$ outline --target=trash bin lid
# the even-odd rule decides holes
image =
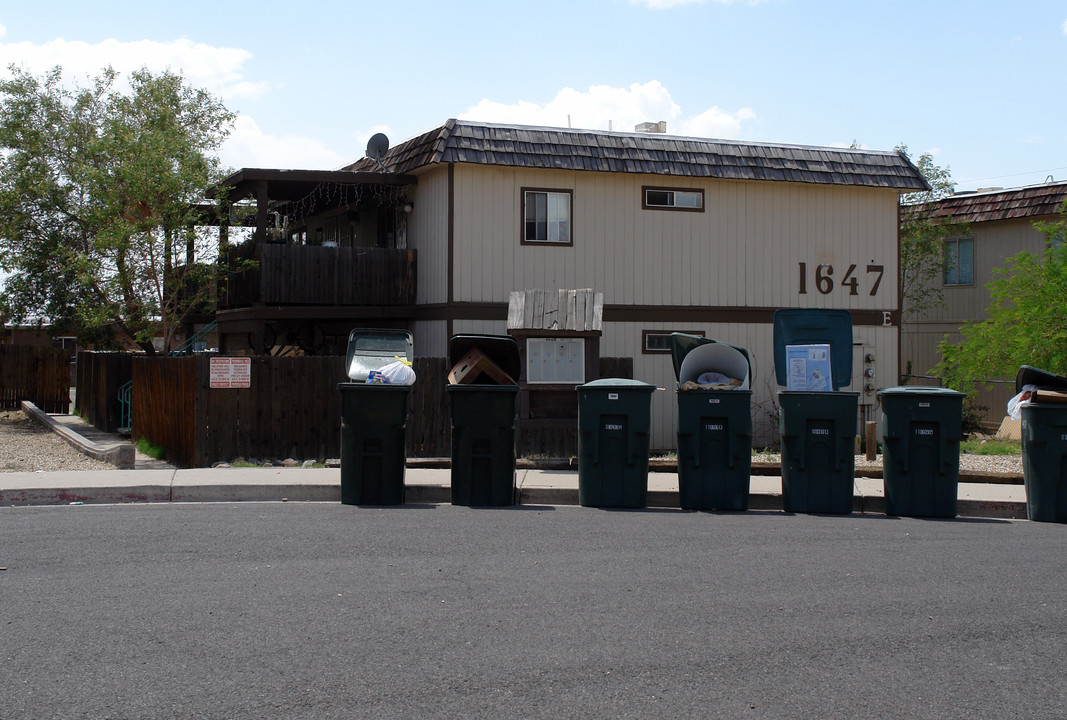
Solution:
[[[413,346],[412,335],[409,331],[400,329],[364,329],[354,329],[350,332],[346,360],[347,376],[357,382],[365,382],[370,371],[379,370],[399,357],[411,361],[413,357]]]
[[[1016,393],[1021,392],[1024,385],[1032,385],[1042,387],[1067,389],[1067,376],[1057,375],[1053,373],[1026,365],[1022,365],[1019,370],[1016,379]]]
[[[521,364],[518,345],[515,339],[509,336],[466,334],[458,334],[451,337],[448,350],[449,354],[449,367],[453,367],[462,360],[469,351],[476,348],[502,369],[517,382],[520,376]]]
[[[878,396],[887,395],[935,395],[945,397],[963,397],[964,393],[949,388],[925,386],[898,386],[881,389],[877,393]]]
[[[751,359],[746,349],[704,337],[675,332],[670,335],[668,339],[677,380],[681,384],[691,380],[695,381],[700,374],[711,371],[718,372],[743,381],[738,389],[745,390],[750,389],[751,379]]]
[[[657,386],[636,380],[623,378],[603,378],[577,386],[577,390],[588,389],[599,389],[603,390],[612,389],[617,389],[654,392]]]
[[[774,360],[777,385],[788,386],[787,346],[826,344],[830,346],[830,369],[833,388],[838,389],[848,386],[852,380],[852,362],[853,344],[851,314],[846,310],[805,308],[801,309],[784,309],[776,311],[774,317]]]

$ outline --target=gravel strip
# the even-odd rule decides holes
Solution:
[[[960,455],[960,472],[982,473],[986,472],[1023,474],[1021,455],[981,455],[965,453]],[[874,461],[868,461],[865,454],[859,454],[854,457],[856,468],[867,467],[882,467],[883,459],[880,453]],[[762,462],[780,463],[781,459],[780,454],[763,452],[753,456],[753,461]]]
[[[20,411],[0,411],[0,472],[75,471],[111,470],[116,469],[114,465],[89,458],[68,445],[54,433],[32,420]]]

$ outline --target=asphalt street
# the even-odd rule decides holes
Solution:
[[[763,512],[724,514],[552,507],[472,509],[447,505],[362,509],[333,503],[243,503],[0,508],[0,714],[0,718],[799,718],[1064,718],[1067,712],[1067,525],[989,519],[923,520],[874,515],[816,516]]]

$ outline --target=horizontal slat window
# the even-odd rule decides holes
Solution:
[[[700,189],[666,188],[644,186],[642,190],[642,208],[647,209],[693,211],[704,212],[704,191]]]

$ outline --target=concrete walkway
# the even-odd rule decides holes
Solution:
[[[295,501],[340,502],[340,468],[211,468],[179,469],[136,452],[134,469],[102,471],[0,473],[0,505],[47,505],[81,503]],[[958,495],[958,514],[962,516],[1026,518],[1025,486],[1017,483],[960,481]],[[578,505],[578,472],[569,468],[557,470],[521,467],[516,472],[516,491],[520,505]],[[405,470],[406,503],[447,503],[451,501],[450,469],[439,462],[414,462]],[[84,444],[109,452],[123,439],[96,430],[74,415],[49,415],[47,424],[71,443],[70,435],[80,435]],[[750,510],[782,510],[780,469],[776,474],[752,474],[750,488]],[[675,471],[658,472],[654,469],[648,476],[648,506],[663,508],[679,508],[678,477]],[[884,485],[881,477],[855,477],[853,512],[884,513]],[[772,470],[763,466],[761,473]]]

